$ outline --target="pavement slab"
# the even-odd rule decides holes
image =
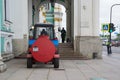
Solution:
[[[5,72],[1,73],[0,74],[0,80],[120,80],[120,56],[118,53],[117,55],[113,54],[111,56],[105,55],[103,55],[103,59],[85,60],[60,60],[60,68],[58,69],[54,69],[52,64],[46,64],[38,63],[33,66],[33,68],[29,69],[26,68],[26,59],[14,59],[4,63],[8,64],[7,65],[7,70]]]

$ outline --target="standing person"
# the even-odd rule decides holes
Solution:
[[[64,28],[62,28],[61,33],[62,43],[64,43],[66,35],[66,32]]]
[[[111,55],[111,46],[109,40],[106,45],[107,47],[108,56],[110,53]]]
[[[41,35],[48,35],[47,32],[47,30],[46,32],[44,28],[41,33]]]

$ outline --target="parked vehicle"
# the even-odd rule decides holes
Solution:
[[[118,47],[119,45],[120,47],[120,41],[112,41],[112,46]]]
[[[30,37],[29,44],[29,48],[28,52],[29,51],[27,55],[27,68],[32,68],[33,63],[40,62],[45,63],[45,64],[49,62],[52,62],[54,64],[54,68],[59,68],[59,57],[60,57],[57,50],[58,45],[58,41],[56,37],[55,39],[54,25],[50,24],[35,24],[34,26],[33,35],[34,36]],[[44,35],[42,31],[44,29],[46,32]]]

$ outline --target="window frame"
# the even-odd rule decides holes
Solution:
[[[10,14],[10,11],[7,11],[7,6],[8,8],[7,4],[7,0],[4,0],[4,6],[3,4],[4,8],[4,19],[5,23],[12,24],[12,23],[10,19],[10,15],[9,14],[9,19],[7,13]]]

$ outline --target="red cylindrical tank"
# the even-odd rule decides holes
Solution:
[[[53,43],[49,40],[48,36],[40,36],[35,42],[32,46],[30,51],[31,51],[33,57],[36,61],[46,63],[52,60],[56,51],[56,49]]]

